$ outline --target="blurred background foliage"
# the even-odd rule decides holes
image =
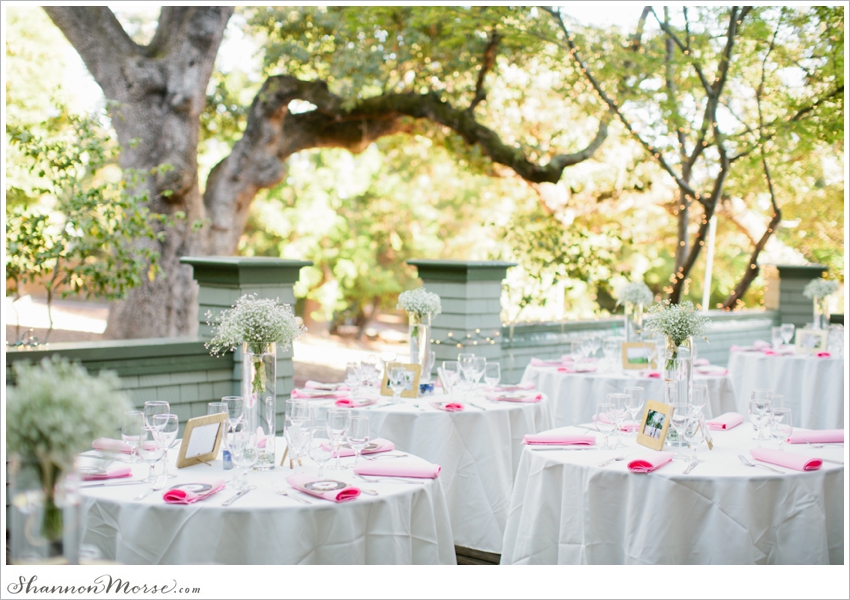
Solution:
[[[616,120],[610,124],[608,139],[592,159],[569,168],[557,184],[530,184],[440,127],[417,120],[406,134],[383,138],[357,156],[338,149],[317,149],[292,156],[284,183],[258,193],[238,253],[313,260],[296,288],[300,312],[315,325],[355,324],[361,332],[378,312],[394,312],[397,294],[416,285],[415,270],[405,263],[410,258],[497,259],[517,261],[507,280],[505,321],[591,318],[616,312],[616,291],[628,281],[644,280],[660,300],[674,267],[678,191],[670,179]],[[486,80],[487,96],[475,115],[509,145],[521,147],[534,162],[583,148],[594,137],[603,106],[562,48],[549,42],[558,32],[534,10],[499,7],[255,7],[239,8],[229,24],[201,119],[200,182],[242,134],[249,104],[267,75],[282,73],[325,80],[334,92],[352,101],[381,93],[436,91],[459,107],[469,105],[475,95],[477,74],[493,31],[501,32],[495,63]],[[840,114],[826,109],[793,125],[794,147],[771,144],[769,157],[784,221],[760,258],[760,263],[822,263],[830,268],[829,277],[844,281],[844,193],[843,102]],[[62,35],[38,7],[9,6],[6,26],[7,122],[37,130],[62,102],[79,112],[96,110],[99,91]],[[798,35],[775,52],[769,84],[773,98],[770,118],[778,117],[781,108],[798,104],[804,92],[843,83],[843,7],[785,8],[781,19]],[[720,208],[709,307],[722,303],[745,270],[754,241],[760,237],[772,213],[766,186],[754,152],[730,174]],[[579,27],[586,51],[607,79],[617,78],[617,64],[603,60],[607,53],[622,54],[641,12],[636,4],[629,32],[610,25]],[[777,17],[766,6],[757,13],[741,45],[740,80],[752,80],[760,46]],[[153,34],[157,10],[140,11],[115,5],[116,14],[131,36],[142,44]],[[7,152],[7,213],[17,203],[33,202],[11,190],[25,187],[15,147]],[[685,299],[701,303],[706,252],[702,252],[685,289]],[[698,13],[706,28],[695,37],[708,46],[716,42],[710,24],[725,8],[718,7]],[[747,89],[732,90],[729,111],[753,111]],[[759,277],[744,298],[743,307],[760,307],[765,286]],[[645,98],[654,93],[650,77],[621,83]],[[657,25],[645,43],[661,44]],[[292,103],[291,111],[311,110],[307,103]]]

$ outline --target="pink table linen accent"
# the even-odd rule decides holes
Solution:
[[[223,479],[218,479],[214,480],[203,480],[191,483],[181,484],[164,492],[162,497],[165,502],[171,504],[179,504],[188,505],[203,500],[225,488],[225,483]],[[187,489],[191,486],[200,486],[204,486],[205,489],[197,490]]]
[[[642,455],[641,457],[633,460],[628,463],[628,469],[633,472],[638,473],[649,473],[659,468],[672,461],[674,453],[670,452],[654,452],[654,453]]]
[[[595,437],[591,435],[587,435],[573,434],[556,430],[535,434],[529,434],[524,436],[523,443],[529,445],[580,445],[584,446],[595,445]]]
[[[122,453],[131,454],[132,450],[131,446],[125,442],[121,440],[106,438],[97,438],[92,443],[92,448],[99,451]]]
[[[301,390],[297,388],[292,390],[291,397],[294,398],[300,398],[309,400],[312,399],[350,399],[350,392],[346,391],[327,391],[327,392],[320,390]]]
[[[645,375],[646,377],[651,378],[661,378],[661,376],[660,372],[656,371],[648,371]]]
[[[772,348],[772,344],[766,341],[762,340],[755,340],[753,343],[753,347],[757,349],[767,349]]]
[[[462,404],[453,402],[445,403],[440,403],[435,401],[431,401],[430,405],[436,409],[448,412],[456,412],[464,410],[464,406]]]
[[[831,356],[829,352],[827,351],[821,351],[816,354],[817,357],[822,358],[828,358]]]
[[[311,380],[308,380],[304,386],[307,389],[313,389],[331,391],[346,391],[350,390],[350,387],[343,383],[324,383]]]
[[[787,443],[794,444],[805,444],[807,440],[810,443],[844,443],[844,429],[838,429],[811,430],[795,428],[790,436],[787,440]]]
[[[586,366],[579,368],[575,366],[562,366],[557,369],[558,372],[567,373],[587,373],[594,372],[598,369],[594,366]]]
[[[359,475],[366,476],[389,477],[425,478],[434,479],[439,475],[441,469],[440,465],[428,463],[406,461],[402,460],[378,461],[368,461],[368,464],[362,464],[355,468],[354,472]]]
[[[693,361],[694,366],[706,366],[710,365],[710,363],[709,359],[703,358],[698,358]]]
[[[528,394],[506,393],[500,394],[485,394],[486,398],[492,401],[519,402],[520,403],[535,403],[542,400],[542,394]]]
[[[734,428],[744,422],[744,416],[738,413],[732,412],[727,412],[713,419],[706,421],[706,423],[711,430],[729,430]]]
[[[344,488],[336,490],[326,491],[322,491],[309,489],[304,486],[316,481],[321,481],[314,476],[303,474],[290,476],[286,479],[287,483],[298,490],[319,498],[338,503],[352,501],[359,497],[361,493],[358,487],[348,485]]]
[[[776,450],[763,448],[750,449],[751,456],[755,459],[764,462],[796,470],[801,471],[809,471],[818,470],[822,465],[822,460],[818,458],[807,457],[790,452]]]
[[[532,390],[535,388],[535,384],[532,382],[527,382],[514,385],[503,385],[495,387],[492,391],[496,393],[505,392],[511,392],[525,390]]]
[[[561,356],[560,360],[565,363],[570,363],[576,361],[574,357],[568,354],[565,354]]]
[[[124,466],[116,467],[105,472],[95,473],[84,473],[80,476],[83,481],[89,481],[113,479],[130,477],[132,474],[131,466]]]
[[[335,401],[335,406],[341,407],[358,408],[369,406],[376,403],[376,399],[371,399],[360,402],[353,400],[349,398],[341,398]]]
[[[361,453],[361,455],[375,454],[394,450],[394,445],[391,441],[381,438],[377,438],[369,443],[371,444],[376,444],[377,447],[369,449],[364,449]],[[353,449],[346,447],[341,447],[340,452],[340,457],[351,457],[356,455]],[[326,444],[322,444],[322,446],[325,450],[329,450],[331,448]]]

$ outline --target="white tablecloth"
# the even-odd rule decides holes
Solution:
[[[646,377],[638,374],[612,373],[568,373],[558,372],[556,367],[536,367],[528,365],[521,381],[534,383],[537,389],[546,394],[553,404],[554,426],[559,427],[590,422],[595,414],[597,402],[605,398],[608,393],[622,393],[625,387],[637,386],[644,387],[646,399],[664,402],[663,379]],[[731,411],[736,411],[735,394],[728,376],[710,376],[694,374],[694,382],[708,385],[709,400],[703,412],[710,418]]]
[[[760,352],[732,352],[729,361],[729,376],[737,398],[737,411],[746,416],[752,389],[767,389],[784,395],[784,405],[792,410],[793,425],[807,428],[843,428],[845,399],[844,382],[844,360],[840,358],[820,358],[809,355],[768,356]]]
[[[369,415],[372,436],[392,440],[397,449],[417,455],[442,467],[439,479],[445,491],[454,539],[457,545],[493,553],[500,553],[511,490],[522,449],[521,443],[524,435],[553,427],[550,404],[546,398],[539,402],[527,404],[507,402],[491,403],[482,397],[473,397],[473,401],[487,410],[469,406],[463,411],[451,413],[434,409],[428,404],[429,399],[446,400],[443,395],[421,397],[418,402],[424,411],[412,407],[410,399],[399,405],[354,410]]]
[[[306,499],[313,504],[306,505],[275,493],[271,484],[279,483],[288,488],[284,480],[294,472],[279,466],[268,472],[249,472],[248,481],[257,488],[227,507],[220,504],[236,492],[228,488],[198,503],[186,506],[165,504],[157,491],[138,503],[131,499],[150,488],[150,484],[115,487],[91,487],[82,489],[82,510],[85,526],[84,543],[96,546],[104,558],[126,564],[454,564],[455,556],[445,497],[439,480],[425,480],[425,484],[368,483],[355,479],[351,470],[325,472],[325,476],[379,492],[379,496],[361,494],[355,501],[336,504],[289,489],[290,493]],[[177,470],[178,478],[170,479],[168,486],[211,477],[229,478],[236,470],[224,471],[220,459],[209,466],[202,464]],[[147,471],[147,465],[134,465],[134,478],[141,478]],[[305,462],[305,467],[297,467],[296,472],[316,473],[316,469]],[[284,442],[278,439],[278,461],[283,453]]]
[[[745,424],[727,432],[714,432],[714,451],[703,446],[697,451],[703,461],[689,475],[682,474],[686,463],[674,461],[649,474],[635,474],[626,469],[629,461],[651,451],[627,440],[626,459],[600,468],[600,462],[618,455],[616,450],[546,451],[524,450],[513,492],[502,552],[501,564],[842,564],[844,548],[844,465],[825,462],[820,470],[806,473],[784,468],[785,474],[744,466],[737,457],[753,448],[752,428]],[[816,449],[794,445],[784,451],[842,460],[844,452],[841,446]],[[567,430],[587,434],[585,430],[570,426]]]

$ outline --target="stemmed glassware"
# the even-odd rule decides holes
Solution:
[[[627,402],[630,398],[627,394],[619,393],[608,393],[606,402],[610,407],[607,413],[610,420],[614,423],[617,434],[617,441],[614,448],[618,448],[625,447],[621,440],[621,432],[627,413]]]
[[[771,412],[770,432],[772,437],[778,441],[778,450],[783,450],[783,444],[791,435],[793,431],[792,413],[790,408],[773,408]]]
[[[374,387],[376,383],[380,381],[382,369],[379,365],[380,359],[378,355],[374,353],[370,353],[361,358],[361,374],[362,380],[367,386]]]
[[[471,391],[475,389],[480,382],[483,375],[484,375],[486,368],[486,358],[482,357],[475,357],[473,361],[472,373],[473,381],[473,385]]]
[[[750,399],[748,410],[748,415],[752,424],[756,430],[756,438],[759,448],[763,437],[763,431],[765,426],[769,424],[771,416],[771,400],[767,398],[761,399]]]
[[[635,428],[630,437],[636,437],[637,433],[637,415],[644,405],[644,401],[645,391],[643,387],[625,387],[624,392],[627,396],[626,403],[626,407],[631,417],[631,421],[636,424]]]
[[[240,396],[227,396],[222,398],[222,402],[225,404],[228,415],[229,430],[233,431],[237,423],[243,418],[244,410],[243,398]]]
[[[333,444],[334,454],[336,458],[334,465],[327,468],[334,470],[341,470],[345,468],[340,465],[340,450],[351,423],[351,411],[346,409],[330,409],[327,414],[327,430]]]
[[[500,364],[497,362],[493,362],[487,361],[485,366],[484,379],[490,391],[493,391],[499,383],[501,375],[500,372]]]
[[[402,367],[395,367],[390,369],[388,376],[388,386],[391,390],[395,401],[399,401],[402,391],[404,391],[407,383],[406,370]]]
[[[362,384],[362,374],[360,362],[349,362],[346,366],[344,380],[345,384],[350,388],[353,397],[357,396]]]
[[[458,353],[458,362],[460,367],[462,379],[467,385],[463,386],[468,389],[468,384],[473,378],[473,375],[475,355],[472,353]]]
[[[207,415],[210,415],[223,413],[227,413],[227,405],[223,402],[210,402],[208,404]]]
[[[144,420],[144,415],[142,411],[126,411],[124,414],[121,433],[122,440],[131,447],[131,462],[141,462],[141,458],[138,453],[138,448],[140,444],[142,429],[145,425]]]
[[[166,414],[170,413],[170,404],[166,401],[145,401],[143,412],[144,412],[145,426],[154,426],[153,417],[158,414]]]
[[[353,467],[356,467],[360,460],[362,450],[367,446],[370,440],[370,426],[369,417],[362,415],[356,415],[350,417],[350,424],[348,429],[347,438],[348,445],[355,451],[355,461]]]
[[[443,361],[443,371],[446,382],[450,389],[444,390],[446,394],[450,396],[453,391],[455,386],[460,380],[460,365],[458,361]]]
[[[312,427],[311,438],[309,445],[309,453],[312,460],[316,462],[318,466],[317,478],[320,480],[324,479],[324,470],[325,464],[333,457],[334,452],[327,426],[324,424]]]
[[[689,403],[685,402],[677,401],[672,404],[672,411],[670,424],[676,432],[678,439],[678,450],[674,458],[677,460],[687,460],[687,456],[684,453],[684,437],[692,418],[692,409]]]
[[[794,336],[795,330],[795,325],[790,323],[786,323],[781,325],[782,338],[785,344],[789,344]]]
[[[311,429],[307,423],[296,423],[286,416],[284,434],[289,451],[291,464],[303,457],[306,448],[310,441],[310,437]]]
[[[157,479],[154,475],[154,465],[163,458],[164,450],[159,438],[159,433],[155,426],[144,426],[141,431],[140,442],[138,449],[140,457],[148,464],[149,468],[148,476],[142,482],[153,482]]]
[[[239,421],[235,426],[231,434],[230,447],[231,457],[234,464],[237,468],[242,469],[241,477],[236,483],[235,489],[240,490],[248,489],[248,473],[256,463],[258,459],[257,436],[256,431],[252,431],[248,424],[244,421]]]
[[[771,340],[773,348],[777,350],[782,346],[783,338],[782,326],[775,326],[771,328]]]
[[[595,418],[595,426],[596,430],[603,434],[604,438],[603,449],[609,449],[609,435],[613,432],[616,425],[609,417],[609,413],[614,409],[613,405],[606,402],[601,402],[597,404]]]
[[[687,472],[701,462],[697,457],[697,446],[705,440],[705,432],[699,419],[693,416],[684,434],[684,439],[692,450],[693,454],[689,462],[689,466]]]
[[[615,371],[617,366],[616,360],[619,349],[619,340],[611,338],[604,341],[603,348],[603,352],[607,366],[610,371]]]
[[[174,414],[158,414],[153,417],[154,423],[154,427],[158,430],[161,444],[163,448],[163,475],[167,478],[172,478],[177,476],[168,472],[168,451],[176,440],[179,429],[179,423],[178,416]]]
[[[693,384],[692,388],[691,403],[692,408],[696,417],[701,413],[708,401],[708,386],[705,384]]]

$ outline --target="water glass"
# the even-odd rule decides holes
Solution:
[[[781,326],[775,326],[771,328],[771,337],[772,345],[774,349],[778,349],[782,346],[783,338],[783,331]]]
[[[748,415],[756,431],[756,438],[759,448],[763,435],[763,430],[770,420],[771,416],[771,400],[767,399],[761,400],[752,400],[749,402]]]
[[[606,404],[610,405],[607,415],[614,424],[616,428],[617,436],[617,440],[615,448],[625,447],[621,440],[621,432],[628,411],[627,407],[627,403],[629,399],[629,395],[622,393],[608,393],[606,399]]]
[[[772,408],[784,408],[784,395],[778,393],[772,392],[768,397],[770,400]]]
[[[157,479],[154,475],[154,465],[163,458],[164,450],[162,445],[159,440],[158,431],[155,427],[146,425],[142,428],[138,450],[140,457],[149,465],[149,471],[148,475],[142,482],[153,482]]]
[[[637,413],[643,408],[645,399],[645,389],[642,387],[625,387],[624,392],[628,397],[626,401],[626,406],[631,418],[631,421],[636,424],[635,430],[631,435],[636,438],[637,433]]]
[[[165,414],[170,413],[170,404],[166,401],[149,401],[145,402],[143,412],[144,412],[145,426],[153,426],[153,416],[160,414]]]
[[[444,390],[445,394],[451,395],[455,385],[460,381],[460,365],[458,361],[443,361],[443,373],[446,380],[445,382],[449,387],[449,389]]]
[[[393,367],[388,374],[388,386],[392,391],[395,399],[399,399],[406,387],[407,379],[406,370],[402,367]]]
[[[500,363],[496,362],[487,361],[485,368],[484,379],[490,391],[493,391],[500,381],[501,374],[500,373]]]
[[[610,338],[605,340],[603,347],[603,352],[607,365],[610,370],[616,370],[617,363],[617,359],[620,349],[620,341],[616,339]]]
[[[240,396],[227,396],[222,398],[222,402],[225,403],[227,409],[229,426],[232,431],[238,422],[243,419],[244,409],[243,398]]]
[[[299,399],[290,399],[285,402],[285,416],[293,422],[300,425],[305,423],[309,420],[310,416],[309,406],[305,400]]]
[[[380,359],[378,355],[374,353],[368,353],[361,360],[361,375],[363,383],[370,387],[375,387],[376,383],[380,381],[382,371],[382,367],[380,365]]]
[[[241,421],[236,424],[231,435],[230,446],[231,457],[234,464],[237,468],[242,469],[241,479],[236,484],[235,489],[242,490],[248,489],[247,475],[250,470],[257,462],[259,455],[257,445],[257,436],[256,431],[252,431],[245,421]]]
[[[227,413],[227,405],[223,402],[210,402],[208,404],[207,415],[210,415],[222,413]]]
[[[370,425],[369,418],[364,415],[351,416],[347,437],[348,445],[355,451],[355,458],[354,467],[356,467],[360,459],[362,450],[367,446],[370,440]]]
[[[605,402],[601,402],[597,404],[595,417],[594,420],[596,430],[603,434],[604,438],[603,449],[609,449],[609,437],[616,426],[609,416],[609,412],[614,409],[613,405]]]
[[[785,344],[789,344],[794,336],[795,330],[795,324],[786,323],[781,326],[782,333],[782,337]]]
[[[344,381],[351,391],[353,397],[356,397],[362,383],[361,366],[359,362],[348,362],[345,369]]]
[[[333,457],[334,453],[327,426],[320,426],[318,427],[313,427],[311,433],[311,438],[309,444],[309,453],[310,457],[318,466],[317,476],[319,480],[324,479],[324,468],[326,463]]]
[[[486,369],[486,358],[482,357],[475,357],[473,361],[472,374],[474,383],[477,385],[480,381],[484,374]]]
[[[463,378],[467,381],[471,379],[471,372],[474,367],[474,363],[475,355],[472,353],[458,353],[458,360]]]
[[[771,411],[771,415],[770,432],[772,437],[778,441],[778,450],[784,450],[783,443],[790,437],[793,432],[792,414],[790,408],[777,408],[773,407]]]
[[[687,460],[687,456],[685,455],[683,450],[685,441],[684,439],[686,431],[692,419],[692,409],[689,403],[678,401],[672,404],[672,411],[670,424],[674,429],[677,435],[678,441],[678,450],[674,458],[677,460]]]
[[[138,453],[138,448],[140,444],[142,429],[145,426],[144,415],[143,411],[124,411],[121,433],[122,440],[131,447],[132,462],[141,462],[141,458]]]
[[[336,459],[334,465],[328,468],[334,470],[341,470],[345,468],[340,465],[340,455],[341,447],[349,430],[351,419],[351,411],[347,409],[329,409],[327,416],[327,430],[332,441]]]
[[[708,402],[709,396],[708,388],[707,384],[693,384],[692,391],[691,404],[694,412],[694,416],[697,416],[701,413]]]
[[[160,414],[153,417],[154,422],[154,426],[159,432],[160,443],[162,444],[164,453],[163,460],[163,474],[169,479],[177,476],[169,473],[167,468],[168,460],[168,451],[176,441],[179,429],[179,421],[177,415],[173,414]]]

